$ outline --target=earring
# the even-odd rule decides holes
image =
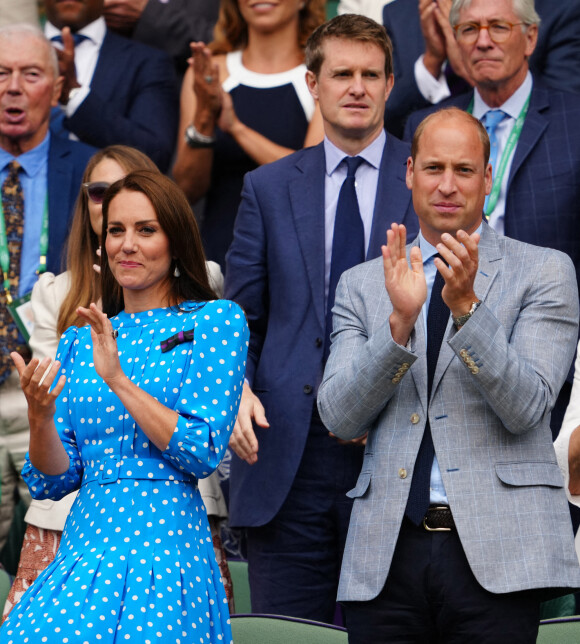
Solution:
[[[179,269],[177,265],[176,263],[173,274],[176,278],[180,277],[181,274]]]

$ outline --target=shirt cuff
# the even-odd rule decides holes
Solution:
[[[445,66],[438,78],[433,77],[424,65],[423,56],[420,56],[415,63],[414,68],[415,81],[422,96],[428,101],[433,104],[438,103],[447,98],[451,95],[444,72]]]
[[[66,105],[65,109],[65,113],[67,117],[71,117],[86,98],[90,92],[90,87],[86,86],[81,86],[78,92],[75,93],[74,97],[70,99]]]

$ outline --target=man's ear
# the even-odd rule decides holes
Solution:
[[[412,191],[413,181],[413,176],[414,170],[412,157],[408,157],[407,161],[406,182],[407,188]]]
[[[318,80],[316,75],[311,71],[306,71],[306,82],[311,95],[317,101],[319,97],[318,88]]]
[[[54,84],[53,93],[51,102],[51,106],[54,107],[58,105],[64,82],[64,76],[59,76],[56,80]]]

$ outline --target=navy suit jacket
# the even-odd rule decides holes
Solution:
[[[530,69],[536,76],[541,75],[544,82],[551,87],[567,91],[580,92],[580,0],[566,0],[562,2],[551,0],[535,0],[535,7],[541,18],[537,46],[530,60]],[[395,84],[386,106],[385,121],[387,129],[397,136],[401,136],[407,117],[414,111],[430,105],[421,94],[415,82],[414,69],[415,62],[424,52],[425,45],[421,30],[416,0],[396,0],[384,6],[383,15],[383,23],[393,43],[393,56]]]
[[[570,256],[575,266],[577,278],[580,284],[580,237],[579,233],[580,209],[580,95],[549,89],[535,78],[529,108],[515,153],[508,181],[505,210],[505,235],[518,240],[563,251]],[[425,110],[418,111],[409,118],[405,132],[405,138],[410,140],[418,124],[429,113],[446,106],[453,105],[463,109],[467,109],[474,92],[468,92]]]
[[[322,376],[325,323],[325,286],[324,281],[325,247],[324,221],[325,157],[323,143],[261,167],[246,175],[232,243],[227,258],[225,295],[240,304],[246,313],[251,333],[246,375],[255,394],[260,398],[270,425],[269,429],[255,428],[259,444],[258,462],[251,466],[234,455],[232,460],[230,494],[230,523],[235,526],[261,526],[272,519],[284,501],[294,480],[309,430],[319,382]],[[386,230],[392,221],[406,224],[411,239],[418,232],[418,224],[405,178],[409,146],[388,135],[380,171],[367,259],[377,257],[386,238]]]
[[[164,171],[168,169],[176,142],[179,106],[176,76],[170,57],[164,52],[130,40],[107,30],[92,80],[90,93],[70,118],[65,119],[64,125],[82,141],[99,148],[114,144],[125,144],[139,149],[145,153]]]
[[[68,235],[75,202],[80,188],[84,171],[88,161],[96,150],[90,146],[63,138],[51,133],[49,149],[47,182],[49,217],[49,243],[47,257],[47,270],[54,273],[58,274],[64,270],[65,256],[65,243]]]

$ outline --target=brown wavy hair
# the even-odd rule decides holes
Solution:
[[[191,208],[183,192],[171,179],[157,172],[139,170],[130,173],[125,177],[111,185],[104,197],[103,208],[102,248],[105,249],[110,204],[120,192],[136,192],[144,194],[152,205],[162,229],[168,237],[171,255],[175,258],[171,263],[169,271],[169,304],[173,306],[185,301],[204,301],[218,299],[216,294],[209,283],[200,233]],[[110,268],[106,252],[102,252],[101,260],[102,310],[110,317],[118,314],[124,307],[123,291],[115,279]],[[179,278],[174,275],[176,264],[179,269]]]
[[[88,198],[85,190],[81,187],[75,205],[71,228],[67,244],[66,268],[70,273],[70,288],[60,308],[57,323],[57,332],[59,336],[71,325],[82,326],[86,324],[85,320],[77,315],[78,306],[88,307],[91,302],[97,302],[101,296],[100,280],[92,265],[97,261],[96,252],[99,246],[98,238],[91,226],[89,213]],[[153,161],[143,153],[131,147],[120,145],[112,145],[96,152],[89,161],[84,172],[82,182],[89,182],[92,172],[101,161],[108,159],[116,161],[126,173],[139,169],[145,169],[161,174]]]
[[[233,51],[244,49],[247,44],[248,36],[247,25],[239,9],[238,0],[221,0],[219,15],[214,31],[214,40],[208,45],[213,54],[223,54]],[[325,21],[325,0],[305,0],[303,8],[299,12],[298,44],[301,48],[305,46],[307,39],[314,30]]]

